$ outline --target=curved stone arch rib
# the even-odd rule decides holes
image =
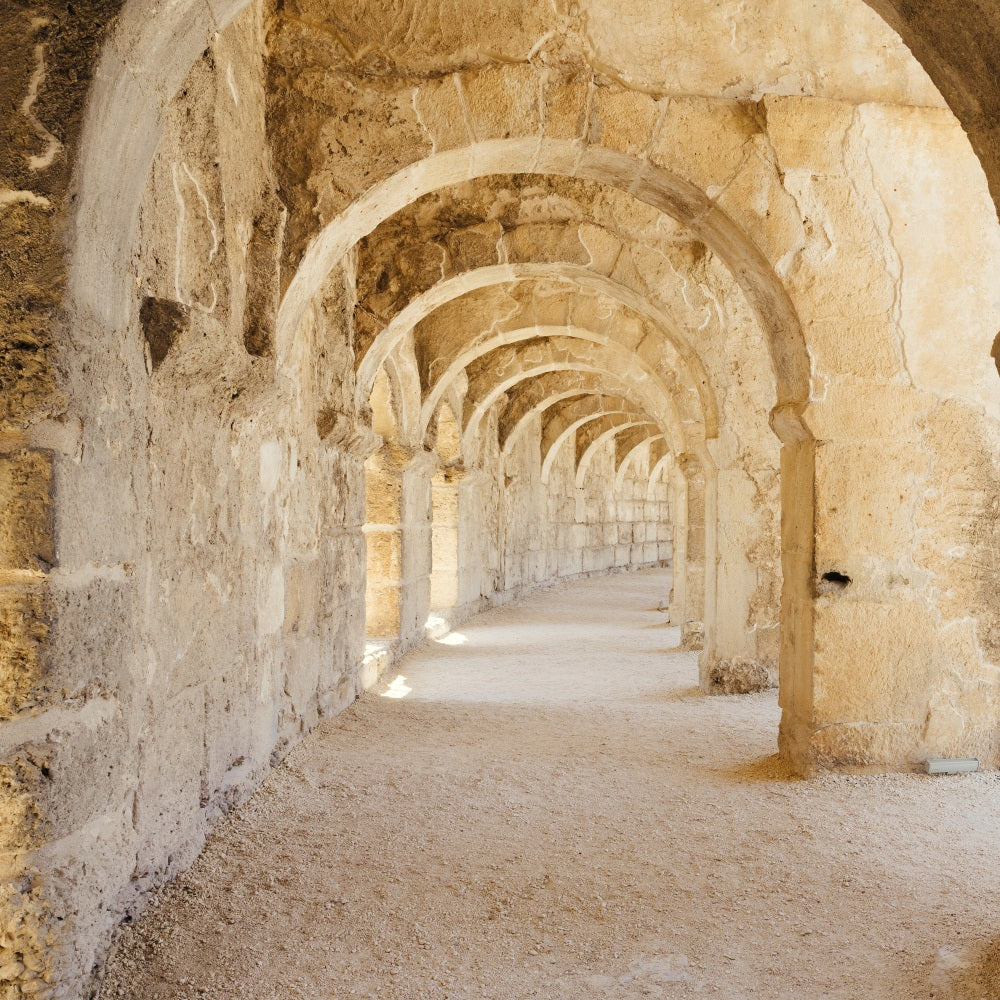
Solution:
[[[625,476],[631,464],[642,452],[645,446],[664,442],[663,434],[658,434],[651,437],[638,434],[630,435],[626,434],[616,440],[616,462],[615,485],[616,491],[620,491],[624,484]]]
[[[485,349],[468,362],[468,367],[456,368],[450,378],[466,377],[468,385],[463,411],[463,432],[465,454],[475,454],[471,447],[483,417],[508,389],[522,380],[522,373],[527,369],[543,375],[542,367],[549,365],[546,371],[581,370],[600,375],[609,371],[623,373],[632,386],[628,395],[657,419],[675,447],[683,447],[686,438],[669,388],[630,351],[616,343],[601,343],[594,334],[588,342],[561,335],[560,328],[547,337],[528,337],[520,342],[506,342],[502,339],[493,345],[483,345]],[[425,415],[435,412],[429,395],[425,401]],[[443,377],[436,385],[443,391],[448,387]]]
[[[607,417],[620,418],[637,421],[645,424],[650,422],[648,416],[640,412],[625,410],[609,410],[604,413],[596,414],[578,419],[566,428],[547,449],[543,449],[541,481],[548,485],[552,468],[558,455],[564,446],[574,439],[576,432],[589,424]]]
[[[562,282],[606,295],[631,309],[658,329],[676,351],[682,363],[682,373],[698,394],[706,436],[718,436],[719,418],[715,394],[702,361],[670,317],[630,286],[579,264],[565,263],[518,263],[490,265],[445,279],[415,298],[391,320],[369,348],[358,365],[356,390],[359,401],[365,396],[365,387],[373,379],[381,358],[391,352],[405,336],[436,309],[470,292],[498,285],[541,279]]]
[[[569,400],[555,401],[545,409],[542,421],[542,442],[544,448],[562,434],[569,425],[583,419],[595,418],[608,413],[635,413],[652,422],[656,422],[651,416],[629,400],[626,395],[618,396],[606,393],[586,393]]]
[[[612,351],[620,361],[626,355],[651,383],[659,389],[665,409],[667,429],[675,445],[679,448],[686,439],[683,422],[673,397],[654,371],[644,364],[640,358],[606,335],[579,327],[529,327],[519,330],[509,331],[478,343],[456,358],[436,380],[433,387],[426,394],[421,407],[420,424],[421,433],[425,433],[440,401],[456,378],[471,365],[492,352],[508,346],[516,347],[520,343],[540,339],[573,340],[595,344],[604,350]]]
[[[472,414],[467,417],[467,423],[463,435],[463,454],[474,454],[473,444],[476,431],[482,418],[492,405],[505,393],[519,383],[555,372],[584,372],[598,376],[604,374],[604,369],[592,361],[571,360],[567,359],[559,360],[553,359],[538,362],[514,373],[505,379],[493,385],[478,402]]]
[[[795,415],[809,396],[810,363],[801,326],[789,296],[763,251],[707,193],[674,173],[623,153],[566,140],[531,137],[490,140],[432,155],[409,165],[367,190],[342,213],[325,226],[309,246],[279,308],[277,327],[278,356],[286,352],[304,313],[319,292],[330,269],[359,240],[373,231],[380,223],[430,191],[489,174],[530,173],[579,177],[612,185],[683,223],[729,267],[762,325],[776,377],[779,411]],[[776,421],[776,430],[784,437],[793,429]],[[805,433],[796,419],[799,434]]]
[[[541,481],[547,484],[552,467],[559,452],[581,426],[606,416],[626,416],[649,423],[654,422],[650,416],[624,399],[615,399],[602,395],[592,394],[579,401],[574,400],[544,422],[541,446],[542,461]]]
[[[614,424],[601,431],[584,443],[577,441],[577,462],[575,483],[578,488],[583,488],[591,465],[596,455],[604,444],[617,437],[620,433],[635,428],[643,428],[648,437],[662,436],[662,431],[657,425],[633,418],[624,414],[620,419],[614,418],[608,418]]]
[[[610,373],[593,374],[588,372],[575,372],[571,384],[567,384],[568,376],[564,374],[558,376],[540,377],[510,393],[510,400],[501,417],[499,424],[500,440],[503,453],[507,454],[516,438],[532,419],[556,403],[575,397],[593,395],[611,395],[627,399],[632,388],[623,381]]]

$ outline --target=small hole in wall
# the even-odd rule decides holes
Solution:
[[[996,365],[999,375],[1000,373],[1000,333],[998,333],[993,343],[991,355]]]
[[[818,593],[835,593],[845,590],[852,582],[851,578],[847,575],[838,571],[830,571],[823,574],[817,589]]]

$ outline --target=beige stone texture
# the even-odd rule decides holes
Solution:
[[[686,648],[699,648],[702,688],[728,694],[780,684],[780,750],[795,768],[911,770],[931,755],[976,756],[997,767],[1000,700],[1000,386],[996,358],[1000,233],[982,168],[996,179],[994,124],[938,58],[925,61],[972,141],[923,69],[915,14],[878,2],[917,53],[861,0],[818,20],[811,0],[685,0],[669,9],[635,0],[466,5],[193,0],[86,2],[72,10],[45,1],[0,13],[6,50],[0,176],[1,415],[0,440],[0,811],[4,996],[83,996],[120,920],[196,857],[207,833],[321,717],[341,710],[426,632],[560,578],[672,564],[675,590],[662,601]]]

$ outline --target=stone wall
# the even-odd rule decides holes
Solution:
[[[747,20],[736,4],[686,2],[665,19],[654,4],[588,2],[564,17],[513,0],[464,19],[416,16],[403,30],[378,4],[196,2],[154,6],[130,0],[104,44],[116,4],[16,4],[0,16],[7,59],[0,173],[3,284],[2,573],[2,972],[6,995],[78,996],[120,918],[194,856],[215,819],[247,794],[283,749],[373,680],[364,660],[366,563],[381,531],[383,579],[399,600],[389,629],[402,645],[419,638],[432,602],[467,611],[563,575],[674,560],[673,617],[701,655],[703,686],[733,692],[781,680],[782,750],[798,767],[910,769],[930,754],[998,758],[1000,385],[993,356],[1000,312],[993,290],[1000,235],[982,172],[961,129],[902,42],[859,1],[818,27],[808,0],[774,0]],[[398,413],[386,428],[369,402],[379,372],[389,372]],[[971,115],[950,48],[928,67]],[[434,597],[434,549],[453,543],[454,579]],[[579,399],[594,400],[596,425],[545,451],[575,420]],[[994,124],[982,116],[968,126],[980,151],[993,149]],[[917,36],[948,3],[898,17]],[[440,440],[440,402],[451,403],[457,445]],[[381,461],[388,493],[366,488],[366,467]],[[649,485],[655,439],[672,458]],[[621,428],[586,453],[587,436]]]

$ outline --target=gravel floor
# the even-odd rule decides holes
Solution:
[[[123,933],[107,972],[102,998],[535,998],[753,998],[757,1000],[1000,999],[1000,776],[826,776],[807,782],[790,779],[773,757],[779,715],[774,694],[709,698],[697,692],[695,656],[675,650],[678,634],[655,609],[670,583],[659,571],[574,582],[482,616],[408,656],[380,687],[313,734],[274,771],[258,795],[224,822],[193,869],[154,899],[144,917]]]

